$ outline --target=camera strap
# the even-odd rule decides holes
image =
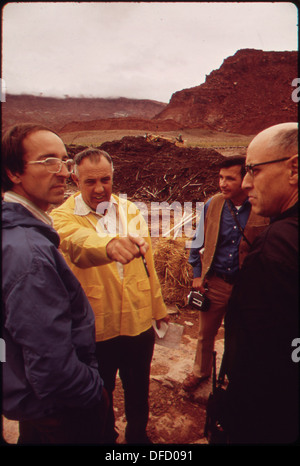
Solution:
[[[229,200],[226,200],[227,204],[228,207],[230,212],[236,223],[243,237],[250,247],[252,246],[252,245],[246,236],[245,237],[244,231],[240,224],[236,215],[236,214],[232,208],[231,204],[230,204]]]

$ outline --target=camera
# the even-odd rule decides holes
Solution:
[[[188,296],[188,304],[193,308],[197,310],[205,312],[208,311],[210,303],[209,298],[198,291],[191,291]]]

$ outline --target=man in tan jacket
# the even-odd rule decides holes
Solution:
[[[251,210],[251,205],[248,200],[247,194],[242,188],[242,183],[245,172],[245,157],[234,156],[228,158],[221,163],[219,175],[219,184],[221,193],[216,194],[205,204],[191,249],[189,261],[193,268],[194,279],[192,285],[194,289],[206,294],[210,301],[210,306],[207,312],[200,312],[199,319],[200,326],[193,371],[183,382],[183,388],[187,391],[194,391],[202,381],[210,377],[212,369],[212,358],[215,337],[220,327],[226,312],[228,300],[237,275],[254,239],[268,225],[268,220],[254,214]]]

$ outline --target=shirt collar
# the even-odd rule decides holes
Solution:
[[[82,196],[81,192],[79,195],[75,197],[75,201],[74,214],[81,216],[85,216],[91,213],[100,217],[104,216],[103,215],[95,211],[89,206],[86,204],[82,197]],[[115,204],[117,204],[117,202],[114,198],[112,195],[108,204],[107,211]]]
[[[246,198],[244,202],[240,205],[241,210],[242,209],[248,206],[251,206],[251,204],[248,198]],[[229,198],[228,200],[233,207],[235,207],[235,206],[231,200]]]
[[[47,224],[51,226],[53,226],[53,221],[52,219],[47,213],[40,209],[32,202],[26,198],[12,191],[8,191],[4,193],[3,200],[7,202],[12,202],[21,204],[24,207],[28,210],[38,219]]]

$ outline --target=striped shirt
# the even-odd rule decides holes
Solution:
[[[26,198],[12,191],[8,191],[4,193],[3,200],[6,202],[13,202],[21,204],[24,207],[28,210],[39,220],[51,226],[53,226],[53,221],[51,217],[43,211],[36,206],[36,205]]]

